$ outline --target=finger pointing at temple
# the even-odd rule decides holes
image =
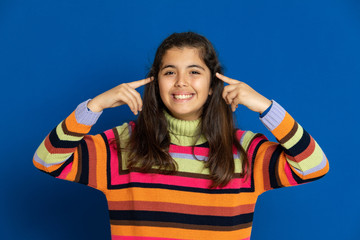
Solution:
[[[154,81],[154,77],[148,77],[148,78],[132,82],[128,83],[128,84],[131,88],[135,89],[142,86],[147,84],[151,82],[153,79]]]
[[[231,85],[232,84],[236,84],[240,83],[240,81],[233,79],[230,78],[223,75],[219,73],[216,73],[216,76],[221,80]]]

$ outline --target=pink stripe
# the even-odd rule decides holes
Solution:
[[[173,145],[171,144],[169,148],[169,153],[176,153],[187,154],[191,154],[192,156],[192,147]],[[209,149],[208,148],[200,147],[195,147],[194,150],[195,155],[203,156],[207,157],[209,153]],[[238,152],[234,144],[232,148],[233,154],[237,154]]]
[[[72,161],[71,163],[66,166],[63,170],[60,175],[55,178],[63,179],[66,179],[67,176],[71,170],[73,163]]]
[[[205,179],[197,179],[194,182],[194,178],[168,175],[156,174],[142,173],[132,172],[128,174],[123,175],[119,175],[119,161],[117,156],[117,152],[116,148],[110,146],[111,184],[114,185],[126,184],[132,182],[147,183],[160,184],[180,186],[184,187],[207,188],[211,185],[212,181]],[[251,178],[248,178],[246,182],[243,181],[243,179],[235,179],[231,180],[228,185],[222,188],[218,187],[217,189],[228,189],[249,188],[251,185]],[[183,152],[188,153],[189,149],[191,155],[191,147],[181,147],[170,145],[174,147],[172,148],[178,150],[185,149]],[[195,148],[195,153],[201,155],[209,149],[206,148]],[[114,139],[114,134],[112,130],[104,132],[108,139]]]
[[[257,137],[252,141],[252,142],[248,152],[250,154],[251,158],[253,154],[256,147],[261,140],[269,140],[265,137],[267,136],[262,135]]]
[[[131,127],[131,131],[133,131],[135,127],[135,125],[136,125],[134,121],[130,121],[129,124]]]
[[[145,240],[143,239],[148,240],[180,240],[182,239],[168,238],[152,237],[144,237],[128,236],[120,236],[112,235],[112,240]]]
[[[112,174],[112,185],[125,184],[131,182],[147,183],[158,184],[172,185],[177,186],[187,187],[204,188],[208,188],[211,183],[211,180],[203,179],[197,179],[194,182],[194,178],[188,177],[176,176],[156,174],[144,173],[134,172],[130,172],[129,174],[118,176],[120,175],[115,175],[116,171],[111,170]],[[228,189],[249,188],[251,183],[249,177],[246,182],[243,182],[243,179],[236,178],[238,179],[232,179],[226,186],[222,188],[218,187],[217,189]],[[114,162],[114,167],[117,165]]]
[[[192,148],[190,145],[189,147],[173,145],[171,144],[169,148],[169,152],[172,153],[177,153],[192,154]],[[200,147],[195,147],[194,150],[195,155],[197,155],[208,156],[209,150],[208,148]]]
[[[114,139],[115,138],[114,133],[112,129],[110,129],[104,132],[104,133],[108,139]]]
[[[112,240],[180,240],[182,239],[168,238],[152,237],[144,237],[128,236],[120,236],[112,235]],[[248,238],[240,239],[241,240],[250,240],[250,237],[246,237]]]
[[[236,132],[236,136],[239,141],[240,141],[241,138],[245,132],[244,130],[237,130]]]
[[[292,186],[297,185],[299,184],[294,180],[294,179],[292,175],[291,168],[290,170],[290,165],[287,161],[284,168],[285,169],[285,173],[289,182]]]
[[[119,162],[117,154],[118,154],[116,147],[117,146],[111,146],[110,144],[109,148],[110,152],[110,159],[111,179],[111,183],[112,185],[117,184],[113,181],[118,177],[120,177],[119,174]],[[108,139],[115,139],[114,132],[111,130],[107,130],[109,131],[105,131],[104,133]]]

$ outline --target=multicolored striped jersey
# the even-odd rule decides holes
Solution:
[[[35,167],[57,178],[84,184],[105,193],[108,203],[112,240],[125,240],[206,239],[243,240],[250,239],[255,204],[259,195],[268,190],[307,183],[318,179],[325,175],[329,169],[327,158],[315,140],[274,100],[268,112],[260,116],[260,120],[275,137],[278,142],[271,142],[262,134],[241,130],[237,130],[237,136],[241,144],[246,151],[251,171],[246,178],[240,178],[242,157],[234,147],[235,176],[225,187],[210,188],[209,171],[205,166],[208,156],[209,148],[205,137],[198,138],[200,121],[183,121],[166,114],[171,140],[169,152],[178,165],[178,172],[174,175],[166,175],[154,173],[143,173],[127,170],[127,152],[123,150],[119,159],[117,148],[125,146],[134,126],[133,122],[127,123],[96,135],[86,135],[102,113],[93,113],[86,108],[89,99],[81,104],[64,120],[48,134],[34,154],[33,163]],[[191,146],[195,146],[193,155]]]

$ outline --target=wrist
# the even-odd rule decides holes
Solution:
[[[101,112],[103,111],[103,107],[102,109],[99,105],[95,104],[97,103],[93,100],[95,99],[92,99],[88,102],[87,107],[87,108],[91,110],[93,112]]]
[[[267,99],[266,100],[263,105],[263,106],[259,112],[260,115],[264,113],[272,104],[272,101]]]

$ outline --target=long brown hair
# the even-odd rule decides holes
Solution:
[[[198,49],[201,58],[210,70],[211,75],[210,86],[212,93],[208,98],[203,107],[201,118],[201,132],[207,139],[209,146],[209,155],[205,166],[209,168],[210,173],[209,177],[212,181],[210,188],[217,187],[224,187],[234,176],[234,171],[235,167],[232,148],[235,146],[242,156],[242,172],[239,177],[244,177],[248,170],[248,163],[246,154],[236,137],[236,130],[231,110],[222,97],[222,93],[224,86],[223,82],[216,77],[215,72],[223,73],[223,70],[218,59],[214,48],[208,39],[203,36],[193,32],[186,32],[182,33],[175,33],[166,38],[157,49],[153,63],[147,77],[153,76],[155,79],[145,86],[143,100],[143,109],[139,115],[134,129],[128,142],[127,148],[129,152],[128,169],[136,169],[142,172],[156,172],[168,174],[174,174],[177,170],[177,165],[174,159],[169,155],[170,137],[168,130],[168,125],[163,110],[168,110],[160,98],[158,79],[158,75],[163,57],[167,50],[176,47],[178,48],[189,47]]]

